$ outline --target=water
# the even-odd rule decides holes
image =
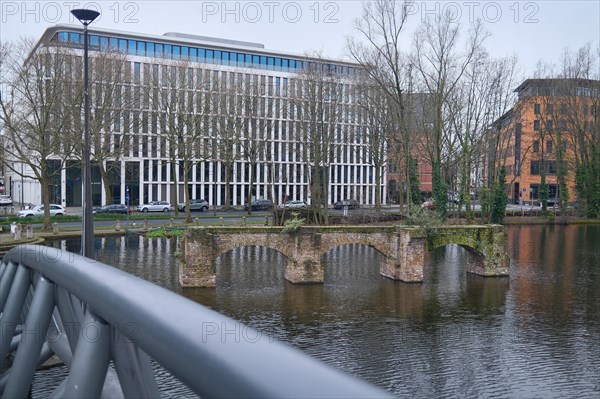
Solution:
[[[177,267],[173,255],[176,250],[176,239],[145,239],[137,237],[104,238],[96,240],[100,259],[177,292],[270,334],[332,365],[373,383],[401,397],[567,397],[571,396],[597,398],[600,394],[600,226],[525,226],[507,228],[508,249],[512,262],[511,277],[487,279],[466,274],[465,251],[456,245],[438,249],[428,257],[423,284],[406,284],[385,279],[377,274],[381,255],[373,249],[360,245],[349,245],[330,251],[326,256],[325,283],[321,285],[292,285],[284,280],[285,258],[277,252],[259,247],[245,247],[228,253],[217,259],[217,287],[213,289],[181,289],[177,282]],[[79,242],[67,241],[60,244],[67,249],[78,252]]]

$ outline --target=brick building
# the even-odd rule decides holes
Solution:
[[[568,202],[576,201],[575,178],[575,167],[577,158],[586,142],[586,138],[598,133],[598,104],[600,89],[600,81],[579,79],[527,79],[515,89],[518,99],[514,107],[493,123],[490,133],[487,170],[496,170],[505,165],[508,198],[510,203],[524,202],[538,204],[540,200],[540,191],[543,173],[548,187],[548,205],[557,204],[560,196],[560,182],[558,176],[562,170],[565,177],[563,186],[568,192]]]

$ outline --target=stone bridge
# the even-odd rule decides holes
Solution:
[[[391,279],[409,282],[422,282],[426,251],[450,244],[458,244],[468,251],[468,272],[484,276],[508,276],[508,260],[505,249],[505,240],[503,226],[495,225],[484,226],[443,226],[427,230],[418,227],[400,226],[333,226],[321,227],[313,226],[301,227],[297,233],[284,233],[282,227],[190,227],[186,233],[183,244],[183,257],[179,270],[179,282],[184,287],[214,287],[216,283],[215,259],[226,252],[242,246],[265,246],[281,253],[288,259],[285,274],[286,279],[293,283],[321,283],[324,279],[324,273],[321,257],[333,248],[349,244],[363,244],[372,247],[385,256],[380,267],[380,274]]]

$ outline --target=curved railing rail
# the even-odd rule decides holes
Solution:
[[[389,397],[388,393],[321,363],[297,350],[277,342],[253,329],[158,286],[96,261],[50,247],[24,245],[11,250],[0,265],[0,359],[3,363],[8,353],[14,353],[12,364],[3,366],[4,371],[0,378],[0,397],[27,397],[36,368],[55,354],[69,367],[69,374],[49,397],[159,397],[160,393],[150,364],[150,358],[154,359],[197,394],[204,397],[248,397],[259,398],[309,397],[364,398]]]

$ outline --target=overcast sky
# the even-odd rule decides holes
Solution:
[[[269,49],[301,54],[314,50],[322,51],[325,57],[345,58],[345,38],[353,33],[353,21],[361,15],[362,1],[298,1],[276,0],[254,1],[161,1],[153,0],[131,1],[11,1],[1,0],[0,40],[15,40],[24,35],[38,38],[47,27],[57,23],[77,23],[69,13],[72,8],[96,8],[102,15],[93,26],[133,32],[161,35],[166,32],[178,32],[262,43]],[[525,72],[532,73],[538,60],[555,62],[565,47],[576,49],[591,41],[596,48],[600,40],[600,1],[482,1],[466,0],[462,1],[416,1],[412,10],[411,27],[416,26],[421,19],[450,10],[462,24],[466,25],[475,18],[483,18],[491,35],[486,45],[491,55],[498,57],[516,53]],[[411,33],[406,33],[406,44],[410,43]]]

